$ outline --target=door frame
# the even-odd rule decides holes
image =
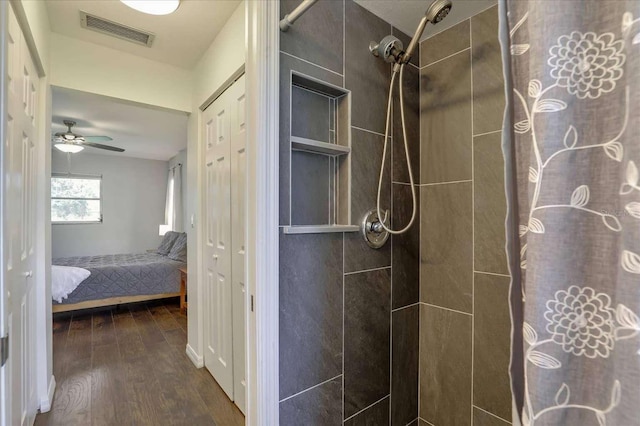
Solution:
[[[34,281],[35,302],[31,308],[36,316],[34,321],[35,351],[33,370],[36,377],[36,401],[31,401],[38,406],[42,413],[50,409],[56,384],[52,369],[52,328],[50,286],[46,283],[50,282],[50,260],[51,236],[49,228],[50,220],[49,178],[50,172],[50,150],[41,145],[47,140],[50,133],[50,123],[51,93],[48,79],[41,56],[44,52],[39,51],[35,41],[21,0],[0,1],[0,21],[6,22],[9,7],[12,7],[35,66],[40,87],[36,120],[36,143],[39,147],[36,160],[35,192],[35,248]],[[3,150],[6,128],[7,99],[6,86],[6,35],[4,29],[0,33],[0,140],[3,144],[0,148],[0,185],[4,185],[4,155]],[[0,283],[0,304],[6,306],[4,283]],[[4,242],[0,246],[0,267],[4,270]],[[0,199],[0,221],[4,222],[4,201]],[[0,330],[0,335],[5,335],[7,330]],[[2,233],[0,229],[0,241],[4,241]],[[5,315],[6,310],[1,310],[0,315]],[[4,280],[4,272],[0,276],[0,280]],[[0,415],[0,426],[3,420]]]
[[[0,33],[0,189],[5,187],[4,171],[5,145],[4,141],[6,137],[7,93],[6,81],[7,65],[6,32],[3,24]],[[5,272],[6,267],[5,263],[4,242],[4,223],[5,197],[0,197],[0,337],[6,336],[8,332],[7,316],[7,301],[5,287]],[[8,426],[10,421],[8,416],[11,403],[5,393],[9,393],[8,367],[6,365],[0,366],[0,426]],[[8,18],[8,3],[0,0],[0,22],[6,23]]]
[[[248,385],[246,425],[279,425],[279,38],[280,0],[272,1],[246,1],[246,22],[247,126],[247,199],[246,203],[247,219],[247,255],[246,276],[249,296],[253,301],[247,310],[247,375]]]

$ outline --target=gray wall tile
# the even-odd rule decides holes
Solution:
[[[473,413],[473,422],[474,426],[509,426],[511,423],[504,420],[491,415],[475,407],[474,406]]]
[[[392,294],[392,308],[397,308],[419,302],[420,277],[420,188],[415,186],[417,208],[416,217],[413,225],[406,233],[392,236],[392,273],[393,277]],[[412,205],[411,186],[402,184],[393,184],[393,209],[392,222],[395,229],[404,228],[411,219]]]
[[[472,314],[466,315],[433,307],[422,307],[420,331],[420,408],[422,417],[437,426],[470,424],[470,396],[472,383],[475,404],[504,418],[510,418],[511,400],[508,377],[510,326],[507,295],[509,280],[507,276],[476,274],[474,286],[473,269],[508,275],[504,249],[504,220],[506,212],[500,132],[472,138],[472,134],[492,132],[501,129],[504,106],[504,94],[500,48],[497,39],[497,8],[493,7],[454,27],[426,40],[421,47],[421,90],[421,183],[432,183],[473,179],[473,182],[421,187],[421,301]],[[503,425],[502,421],[476,408],[473,414],[474,424],[484,426]],[[472,338],[474,343],[473,380],[470,366]],[[433,367],[434,374],[425,373],[425,365]]]
[[[471,326],[471,316],[431,306],[421,305],[420,368],[420,417],[435,425],[442,426],[460,426],[469,425],[471,421]]]
[[[472,222],[472,184],[468,182],[426,186],[421,187],[421,236],[420,299],[424,302],[465,312],[471,312],[472,306],[473,237]]]
[[[338,375],[342,373],[342,324],[343,302],[342,249],[342,234],[320,234],[288,235],[280,234],[280,322],[279,326],[280,370],[280,399],[285,398]]]
[[[384,141],[383,137],[374,133],[353,128],[352,133],[351,172],[351,222],[359,225],[365,213],[376,206],[377,190]],[[379,250],[372,249],[367,245],[359,233],[346,233],[345,238],[345,272],[350,272],[387,266],[391,266],[391,245],[387,244]],[[390,208],[390,155],[387,156],[381,199],[381,209]],[[390,152],[389,144],[386,151]]]
[[[389,393],[390,385],[389,373],[390,369],[390,269],[384,269],[348,275],[344,277],[345,308],[344,319],[344,417],[349,417],[377,401]]]
[[[470,45],[470,36],[469,19],[462,22],[425,40],[420,43],[420,66],[422,67],[444,58],[469,47]]]
[[[383,426],[389,424],[389,396],[376,403],[376,404],[344,422],[344,426]]]
[[[291,213],[291,221],[293,225],[304,225],[329,224],[330,174],[331,174],[329,157],[312,153],[293,151],[291,157],[292,161],[291,170],[292,175],[291,182],[291,191],[294,208]]]
[[[504,188],[504,162],[501,147],[501,133],[494,133],[486,135],[474,137],[474,220],[475,270],[480,271],[509,274],[505,250],[505,231],[506,203]]]
[[[379,41],[391,32],[391,25],[352,1],[348,0],[345,4],[345,14],[347,24],[345,30],[345,88],[352,90],[352,125],[358,127],[382,133],[384,132],[387,104],[387,100],[391,69],[390,65],[383,60],[375,57],[369,51],[369,42],[374,41]]]
[[[287,32],[280,32],[280,50],[288,53],[339,73],[343,74],[343,1],[321,0],[303,14]],[[300,0],[281,0],[280,7],[280,14],[282,18],[293,10],[300,4]]]
[[[474,405],[504,418],[511,418],[511,395],[509,377],[510,341],[511,329],[511,323],[509,311],[509,288],[510,278],[506,277],[476,273],[474,285],[474,374],[473,381]]]
[[[471,179],[471,102],[471,61],[469,51],[464,51],[442,61],[421,69],[421,183],[433,183]]]
[[[337,378],[284,401],[280,403],[280,426],[297,426],[301,425],[316,426],[337,426],[342,424],[342,402],[341,398],[342,392],[342,376]]]
[[[296,86],[292,88],[291,104],[292,112],[291,135],[330,143],[329,131],[332,121],[330,110],[330,101],[328,97]]]
[[[392,312],[392,359],[391,390],[391,424],[405,426],[418,416],[418,376],[419,354],[419,321],[420,309],[419,304]]]
[[[504,84],[500,46],[498,38],[498,8],[495,6],[471,18],[472,38],[472,62],[473,84],[473,134],[484,133],[501,129],[503,119],[505,102],[504,97]]]
[[[280,123],[279,134],[280,141],[279,164],[280,169],[279,176],[280,180],[279,185],[279,209],[280,225],[291,225],[290,208],[290,182],[291,166],[290,161],[291,157],[290,142],[290,113],[291,71],[294,70],[321,80],[338,86],[342,86],[343,80],[341,76],[287,55],[280,53]]]
[[[405,120],[407,135],[407,139],[414,183],[420,183],[420,96],[419,83],[420,73],[418,69],[410,65],[404,67],[403,83],[404,95]],[[406,157],[401,121],[398,87],[394,93],[393,114],[393,180],[397,182],[409,183],[409,176],[406,164]],[[399,80],[399,76],[395,79]]]

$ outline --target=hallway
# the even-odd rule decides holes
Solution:
[[[187,321],[186,315],[181,315],[177,300],[169,299],[89,311],[55,315],[53,322],[53,361],[57,387],[51,411],[37,416],[35,425],[62,425],[66,426],[83,425],[107,426],[112,425],[216,425],[232,426],[244,424],[244,417],[213,379],[206,369],[196,369],[185,354]]]

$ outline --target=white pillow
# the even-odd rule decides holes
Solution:
[[[73,292],[77,288],[80,283],[90,276],[91,272],[88,270],[83,268],[64,266],[52,265],[52,298],[62,304],[62,300],[67,298],[69,294]]]

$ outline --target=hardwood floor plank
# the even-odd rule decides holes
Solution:
[[[166,419],[170,414],[167,409],[167,405],[161,393],[162,388],[153,371],[155,363],[146,355],[136,358],[132,358],[126,365],[126,374],[129,379],[126,386],[127,396],[127,404],[131,412],[131,418],[132,424],[141,425],[156,425],[167,424]]]
[[[93,326],[92,343],[93,346],[117,345],[114,324],[111,311],[110,309],[96,313],[92,317],[92,328]]]
[[[188,426],[239,426],[244,424],[244,417],[206,370],[195,368],[185,353],[186,339],[186,316],[180,314],[177,300],[172,303],[166,301],[67,314],[55,315],[53,323],[54,371],[58,384],[50,412],[37,415],[35,426],[122,426],[126,425],[145,426],[183,425]]]
[[[49,420],[47,424],[51,426],[84,425],[89,425],[91,421],[91,358],[80,358],[68,364],[65,377],[60,377],[54,398]]]
[[[146,350],[133,318],[130,311],[128,309],[124,311],[113,312],[113,318],[117,341],[120,353],[123,358],[127,358],[136,357],[144,354]]]
[[[172,303],[167,301],[165,304],[165,308],[168,310],[179,325],[187,333],[187,315],[180,312],[179,303]]]
[[[130,311],[133,317],[139,333],[146,349],[150,351],[155,344],[165,342],[164,336],[145,304],[141,306],[136,306]]]
[[[176,321],[172,314],[168,311],[165,305],[149,306],[149,311],[156,322],[157,326],[163,331],[173,330],[181,328],[180,324]]]
[[[123,389],[126,381],[121,369],[122,365],[121,361],[121,357],[116,343],[97,346],[93,347],[91,378],[91,425],[115,425],[119,424],[120,420],[128,417],[126,412],[122,412],[122,409],[127,406],[122,402],[124,397],[120,390]]]
[[[181,328],[177,328],[179,329],[169,330],[164,332],[165,338],[170,345],[175,348],[184,352],[186,348],[187,340],[187,333]]]

